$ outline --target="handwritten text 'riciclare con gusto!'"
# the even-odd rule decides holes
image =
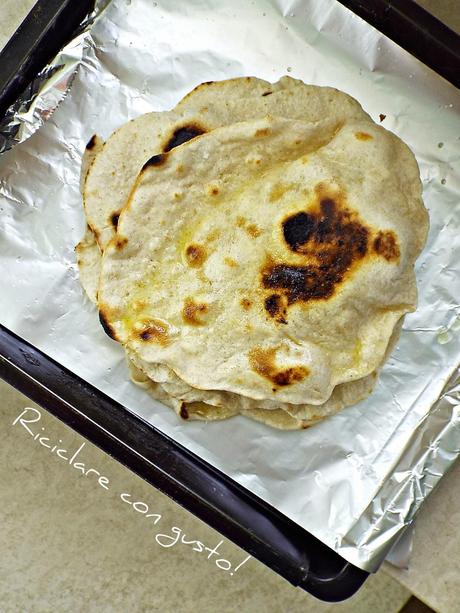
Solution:
[[[19,426],[37,443],[84,476],[96,480],[99,486],[107,491],[114,488],[109,478],[98,470],[87,465],[81,456],[86,445],[84,441],[75,451],[64,448],[62,438],[55,442],[47,435],[45,427],[41,425],[42,421],[42,414],[37,408],[25,407],[12,423],[13,426]],[[247,556],[239,564],[234,566],[230,561],[221,556],[220,548],[224,545],[224,540],[220,540],[216,546],[210,547],[198,540],[189,538],[178,526],[173,526],[167,530],[155,532],[154,537],[155,543],[163,548],[171,548],[181,545],[189,547],[193,551],[214,562],[217,567],[231,575],[235,574],[240,568],[250,560],[251,556]],[[162,514],[153,512],[151,508],[145,501],[135,500],[129,492],[124,491],[119,493],[119,500],[130,507],[132,511],[150,522],[154,526],[164,525],[165,519]]]

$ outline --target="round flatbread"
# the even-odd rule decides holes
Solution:
[[[209,132],[165,154],[154,156],[144,167],[118,223],[118,234],[105,249],[99,291],[99,307],[105,330],[141,357],[145,372],[154,379],[158,365],[167,367],[192,388],[225,391],[259,401],[269,400],[280,403],[322,405],[329,399],[335,386],[371,375],[382,361],[397,320],[415,307],[416,293],[413,264],[424,243],[427,230],[427,214],[422,202],[418,167],[410,150],[395,136],[367,120],[327,120],[312,124],[276,118],[235,124]]]
[[[336,413],[345,407],[359,402],[370,394],[377,380],[377,375],[376,371],[362,378],[336,386],[327,401],[320,405],[304,403],[296,404],[281,402],[278,398],[256,399],[230,392],[219,390],[198,389],[191,386],[181,379],[169,368],[163,365],[154,365],[144,361],[129,347],[125,347],[127,358],[132,365],[146,374],[155,385],[159,385],[163,391],[171,397],[179,401],[188,403],[197,402],[204,402],[216,407],[223,407],[236,413],[253,409],[262,410],[282,410],[299,419],[317,419],[320,415],[327,416]]]
[[[82,165],[82,192],[88,228],[84,238],[78,246],[78,263],[81,274],[81,282],[90,299],[95,303],[95,294],[98,281],[100,252],[115,234],[119,216],[133,186],[135,180],[145,161],[156,154],[168,151],[193,138],[214,128],[249,119],[258,118],[269,114],[315,122],[328,117],[335,117],[337,121],[354,118],[369,118],[358,102],[346,94],[333,88],[308,85],[287,75],[274,84],[252,77],[246,77],[205,83],[198,86],[182,99],[173,111],[148,113],[126,123],[113,133],[106,143],[97,135],[93,135],[86,148]]]
[[[229,418],[239,414],[272,427],[283,430],[294,430],[305,429],[317,423],[326,416],[338,411],[341,407],[324,412],[319,416],[312,416],[308,419],[299,417],[282,409],[276,409],[268,410],[255,408],[251,409],[233,410],[226,406],[216,406],[203,402],[187,402],[179,400],[165,392],[161,385],[151,380],[142,370],[137,368],[129,358],[127,361],[131,379],[134,383],[145,389],[154,399],[171,408],[184,420],[217,421]],[[345,387],[350,384],[345,384],[338,387]],[[330,400],[326,402],[331,406]]]

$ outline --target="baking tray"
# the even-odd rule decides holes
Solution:
[[[295,585],[324,600],[339,601],[351,596],[364,582],[368,574],[346,561],[306,531],[220,472],[153,427],[127,411],[119,404],[5,328],[0,326],[0,376],[94,443]],[[40,0],[0,55],[0,117],[50,58],[62,47],[91,7],[92,1],[56,0]],[[460,38],[428,13],[409,0],[360,2],[343,0],[345,5],[457,86],[460,86]]]

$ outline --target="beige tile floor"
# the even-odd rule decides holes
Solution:
[[[25,16],[35,3],[35,0],[1,0],[0,11],[0,50],[20,24]]]
[[[155,541],[155,534],[173,526],[179,526],[187,536],[213,546],[221,540],[218,534],[87,442],[82,453],[85,462],[110,477],[111,489],[106,491],[90,478],[83,476],[35,442],[25,430],[11,424],[24,407],[35,405],[0,381],[0,612],[96,611],[109,612],[139,611],[248,612],[264,610],[268,613],[281,611],[318,612],[331,610],[331,606],[319,602],[291,586],[255,560],[251,560],[232,577],[203,556],[178,545],[164,550]],[[442,613],[458,613],[458,570],[453,560],[459,560],[458,541],[454,538],[460,518],[454,486],[459,484],[460,471],[458,467],[441,486],[442,494],[429,501],[420,518],[416,535],[413,561],[409,571],[389,571],[398,581],[381,571],[371,578],[357,596],[333,609],[358,613],[396,613],[411,595],[399,582],[403,582]],[[0,0],[0,49],[33,4],[33,0]],[[52,439],[61,440],[67,449],[77,449],[84,440],[42,409],[42,422]],[[458,0],[419,0],[423,5],[460,32],[460,12]],[[119,494],[123,491],[131,492],[134,498],[146,502],[154,513],[162,513],[161,528],[149,525],[149,520],[120,501]],[[246,556],[239,548],[226,541],[221,546],[223,556],[237,565]],[[444,518],[432,539],[425,539],[433,517]]]
[[[433,14],[455,31],[460,33],[460,4],[458,0],[417,0],[415,1]]]

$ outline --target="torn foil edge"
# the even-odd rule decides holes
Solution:
[[[0,119],[0,154],[9,150],[14,146],[25,141],[37,131],[51,116],[68,93],[71,87],[78,68],[83,58],[86,45],[90,43],[90,32],[95,22],[104,12],[112,0],[97,0],[94,9],[80,25],[71,41],[65,45],[49,64],[45,66],[29,84],[18,98],[8,109],[4,117]]]

